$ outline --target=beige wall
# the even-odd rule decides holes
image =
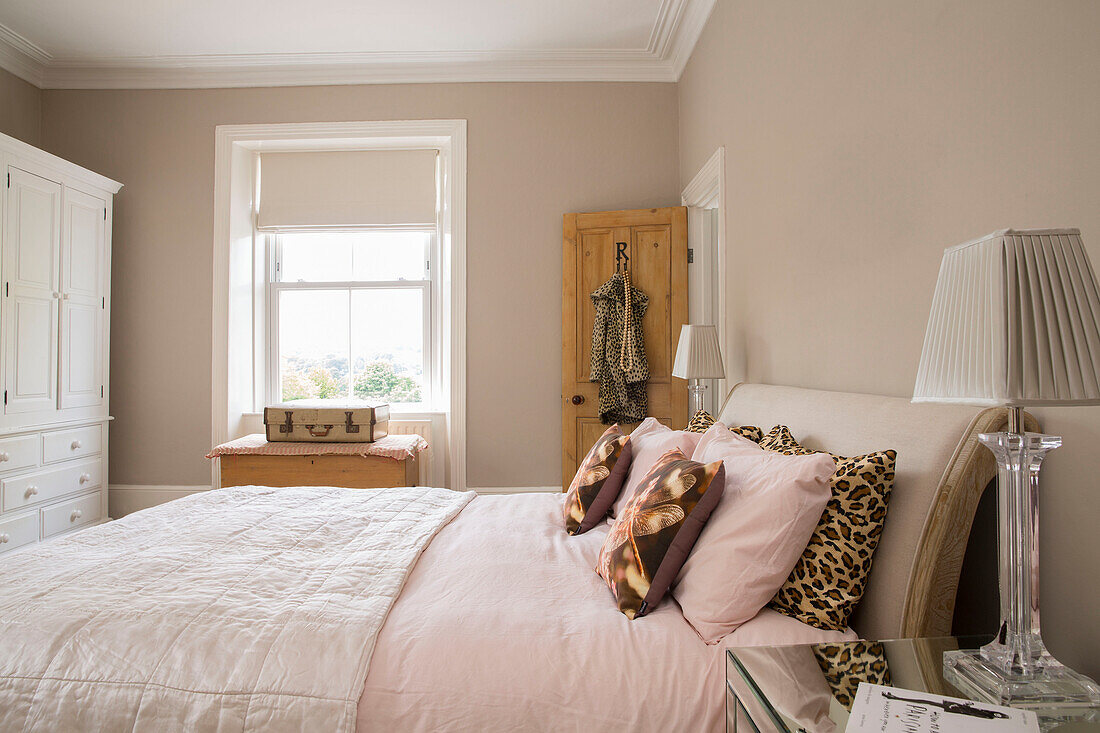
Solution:
[[[728,285],[733,318],[743,337],[741,355],[748,380],[891,395],[910,395],[942,248],[1002,227],[1080,226],[1095,267],[1100,266],[1100,60],[1100,4],[1092,1],[974,0],[892,3],[870,0],[817,3],[800,0],[720,0],[680,82],[680,178],[685,184],[720,144],[727,152]],[[1100,533],[1100,408],[1041,411],[1047,431],[1064,435],[1067,446],[1050,456],[1044,473],[1042,505],[1043,615],[1047,642],[1064,661],[1100,676]]]
[[[471,486],[558,486],[560,470],[560,356],[561,215],[565,212],[677,204],[676,91],[673,84],[543,84],[406,85],[181,91],[45,91],[43,141],[45,149],[125,183],[115,207],[111,371],[111,483],[188,485],[209,482],[210,390],[214,131],[217,124],[311,121],[459,118],[468,119],[468,433],[468,481]]]
[[[6,134],[33,145],[40,145],[42,91],[5,70],[0,69],[0,133]]]

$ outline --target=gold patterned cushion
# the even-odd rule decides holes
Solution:
[[[631,448],[629,436],[624,435],[616,423],[608,428],[597,440],[582,462],[564,498],[563,511],[567,532],[572,535],[584,533],[602,521],[618,497],[631,462]]]
[[[700,433],[705,433],[717,420],[705,410],[699,410],[693,415],[686,428],[687,432]],[[763,432],[759,427],[748,425],[731,427],[728,429],[732,432],[755,442],[759,443],[763,437]]]
[[[724,491],[724,471],[721,460],[706,465],[689,460],[680,449],[673,449],[661,456],[643,480],[616,520],[604,542],[598,560],[596,570],[608,585],[621,612],[631,619],[642,616],[655,607],[665,595],[688,556],[706,522]]]
[[[883,643],[862,641],[816,645],[811,649],[836,700],[850,711],[854,702],[859,682],[888,686],[892,682]]]
[[[838,465],[830,481],[831,497],[807,546],[788,578],[769,604],[778,611],[817,628],[839,630],[846,628],[849,617],[862,597],[882,531],[895,476],[896,451],[885,450],[854,457],[832,456]],[[784,425],[773,428],[760,443],[766,449],[790,455],[817,453],[800,445]]]

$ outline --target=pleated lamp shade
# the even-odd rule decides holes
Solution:
[[[1100,289],[1077,229],[1003,230],[944,251],[913,395],[913,402],[948,402],[998,406],[1067,405],[1100,405]]]
[[[682,328],[672,371],[673,376],[688,379],[724,378],[725,374],[716,329],[714,325],[684,325]]]

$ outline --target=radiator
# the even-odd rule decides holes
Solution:
[[[435,445],[432,436],[432,421],[427,419],[421,420],[394,420],[390,419],[388,429],[390,434],[399,435],[407,435],[414,434],[422,437],[429,443],[429,448],[420,454],[419,467],[419,484],[426,486],[435,486],[433,469]]]

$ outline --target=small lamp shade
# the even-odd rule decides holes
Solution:
[[[1004,230],[946,250],[941,265],[914,390],[913,402],[949,402],[1001,406],[1100,404],[1100,290],[1077,228],[1075,229]]]
[[[676,353],[672,372],[673,376],[689,379],[725,378],[725,372],[719,347],[716,329],[713,325],[683,325]]]

